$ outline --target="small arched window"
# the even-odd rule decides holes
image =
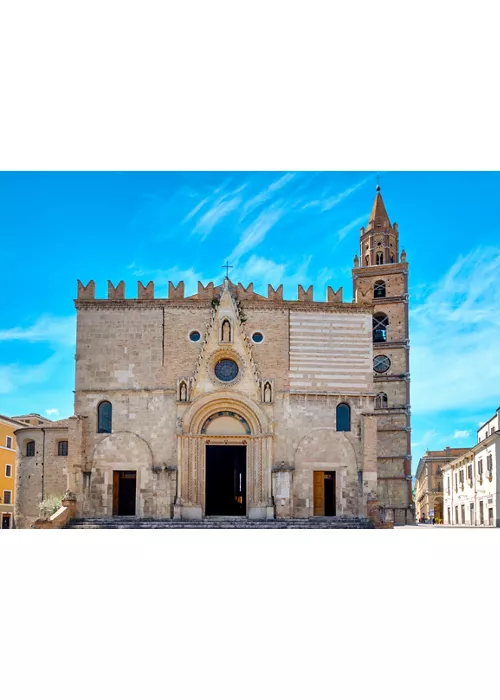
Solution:
[[[387,338],[387,327],[389,324],[389,319],[384,313],[378,313],[373,316],[373,343],[386,342]]]
[[[29,441],[26,445],[26,457],[30,457],[35,455],[35,442],[33,441]]]
[[[366,256],[365,259],[365,266],[369,266],[369,256]]]
[[[376,254],[376,264],[378,265],[382,265],[384,262],[384,256],[382,252],[380,252]]]
[[[342,403],[337,406],[336,413],[336,431],[349,432],[351,429],[351,414],[350,405]]]
[[[376,396],[375,403],[375,408],[380,409],[387,408],[388,406],[388,398],[386,394],[384,393],[380,393]]]
[[[104,401],[99,404],[98,409],[98,433],[112,433],[112,404],[108,401]]]
[[[374,298],[385,298],[386,296],[386,288],[385,281],[381,280],[379,280],[374,283]]]

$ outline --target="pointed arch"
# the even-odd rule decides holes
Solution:
[[[376,255],[376,265],[383,265],[384,263],[384,256],[383,252],[377,252]]]

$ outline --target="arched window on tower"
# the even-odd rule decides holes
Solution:
[[[337,405],[336,414],[336,430],[343,432],[349,432],[351,429],[351,410],[349,405],[345,403],[341,403]]]
[[[379,280],[374,283],[374,298],[385,298],[386,296],[386,286],[384,281],[380,280]]]
[[[365,259],[365,266],[369,266],[369,256],[366,256]]]
[[[380,393],[376,396],[375,403],[375,408],[380,409],[387,408],[388,406],[388,398],[386,394],[384,393]]]
[[[389,325],[389,321],[388,316],[382,313],[378,313],[373,316],[373,342],[376,343],[382,342],[386,342],[387,338],[387,326]]]
[[[104,401],[99,404],[97,414],[98,412],[98,433],[112,433],[112,404],[108,401]]]
[[[381,265],[384,264],[384,256],[383,252],[380,252],[376,253],[376,263],[377,265]]]

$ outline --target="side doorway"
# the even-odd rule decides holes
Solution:
[[[135,516],[136,512],[136,471],[113,471],[113,516]]]
[[[331,517],[336,515],[336,471],[313,471],[313,500],[314,498],[313,510],[314,516]]]

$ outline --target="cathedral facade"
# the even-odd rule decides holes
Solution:
[[[74,415],[45,429],[29,426],[18,430],[17,527],[29,527],[39,515],[40,501],[67,489],[76,495],[76,510],[79,517],[127,515],[139,518],[201,519],[211,516],[239,516],[258,520],[358,515],[365,516],[374,502],[397,523],[412,522],[410,433],[408,302],[408,267],[404,250],[400,255],[397,225],[390,222],[379,190],[367,226],[361,230],[360,249],[352,270],[354,301],[344,303],[342,290],[327,289],[326,301],[313,300],[313,288],[298,288],[297,300],[283,300],[283,287],[268,286],[267,297],[254,292],[253,285],[234,284],[227,275],[221,285],[199,283],[196,295],[185,297],[183,282],[169,285],[168,298],[155,298],[153,284],[138,283],[137,299],[125,298],[124,283],[108,284],[108,298],[95,299],[95,283],[78,284],[75,394]]]

